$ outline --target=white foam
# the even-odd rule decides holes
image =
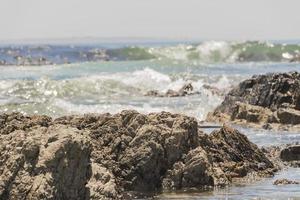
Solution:
[[[283,53],[282,52],[282,57],[289,60],[294,58],[295,57],[291,54],[287,52]]]
[[[56,99],[53,104],[55,106],[60,108],[64,110],[64,113],[82,114],[83,113],[106,113],[108,112],[113,114],[121,112],[123,110],[135,110],[139,112],[147,114],[147,113],[154,112],[169,111],[171,110],[167,107],[151,107],[150,103],[145,103],[141,106],[137,106],[120,104],[116,103],[112,104],[96,104],[92,105],[76,104],[73,103],[65,100],[60,99]]]
[[[211,84],[213,86],[217,88],[222,90],[227,89],[231,86],[232,86],[232,85],[229,80],[227,76],[223,75],[222,75],[220,79],[215,83]]]
[[[197,49],[198,52],[201,60],[204,61],[210,62],[214,60],[216,56],[220,58],[217,59],[222,59],[218,61],[224,60],[230,56],[232,52],[231,46],[228,42],[222,41],[206,41],[198,46]]]
[[[170,59],[179,60],[187,60],[189,51],[193,48],[191,45],[187,45],[179,44],[181,45],[173,46],[158,48],[151,48],[149,49],[149,53],[153,54],[159,57],[160,58],[162,57]]]

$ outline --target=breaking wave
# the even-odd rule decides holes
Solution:
[[[240,62],[275,62],[296,61],[300,61],[300,45],[296,44],[275,44],[263,42],[246,42],[240,43],[236,42],[214,41],[207,41],[200,44],[183,45],[183,44],[175,46],[164,47],[156,48],[158,47],[151,48],[129,47],[117,51],[124,52],[128,55],[127,59],[167,59],[183,61],[199,61],[204,63],[229,62],[227,63]]]
[[[209,89],[207,85],[220,90],[228,89],[232,84],[226,76],[218,75],[207,79],[207,75],[190,78],[192,77],[183,75],[179,76],[161,73],[150,68],[130,72],[103,73],[92,76],[86,76],[57,80],[45,76],[37,79],[29,80],[31,79],[3,80],[0,81],[0,112],[11,112],[18,111],[26,114],[41,113],[53,116],[58,116],[68,114],[94,112],[109,112],[113,113],[118,112],[124,109],[134,109],[144,113],[160,111],[169,111],[189,114],[197,117],[201,119],[221,101],[222,97]],[[198,95],[179,98],[169,98],[149,97],[144,95],[151,90],[157,90],[161,92],[165,92],[170,89],[179,90],[185,83],[191,83]]]
[[[292,44],[274,43],[254,41],[240,42],[212,41],[206,41],[199,44],[182,44],[163,46],[148,46],[139,45],[114,48],[110,47],[90,46],[43,46],[39,47],[26,46],[0,47],[0,65],[45,65],[71,63],[97,61],[125,61],[148,60],[178,61],[185,62],[210,63],[224,63],[247,62],[281,62],[300,61],[300,44]]]

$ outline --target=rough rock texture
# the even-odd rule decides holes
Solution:
[[[300,184],[298,181],[296,181],[285,179],[278,179],[274,181],[273,184],[274,185],[280,185],[295,184]]]
[[[284,73],[270,74],[254,76],[250,79],[243,81],[235,88],[228,93],[220,106],[216,108],[214,112],[209,114],[207,120],[212,121],[220,121],[218,122],[231,121],[237,123],[254,125],[268,129],[275,128],[287,130],[292,129],[300,130],[300,74],[297,72],[291,72],[289,73]]]
[[[91,147],[87,138],[81,134],[78,130],[61,125],[55,125],[48,128],[40,127],[26,132],[19,130],[0,136],[0,199],[84,199],[88,192],[85,186],[89,178],[89,156],[91,151]]]
[[[195,91],[194,92],[194,88],[191,83],[187,83],[189,84],[185,84],[182,88],[177,91],[169,89],[166,93],[160,93],[160,92],[156,90],[152,90],[146,93],[145,96],[163,97],[181,97],[190,95],[199,94],[199,92]]]
[[[199,130],[197,121],[193,118],[182,115],[164,112],[146,115],[133,111],[124,111],[118,114],[91,114],[80,116],[66,116],[54,120],[44,116],[24,116],[18,113],[0,115],[1,122],[0,137],[0,199],[101,199],[105,198],[112,199],[132,198],[132,194],[158,192],[162,190],[172,190],[195,187],[202,187],[223,186],[229,184],[236,178],[244,178],[252,172],[262,176],[271,175],[276,169],[270,160],[252,143],[243,135],[236,130],[226,126],[208,135],[203,133]]]

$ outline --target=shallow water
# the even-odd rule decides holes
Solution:
[[[291,185],[277,186],[272,183],[277,179],[282,178],[286,178],[294,180],[300,180],[300,168],[289,168],[283,170],[271,178],[267,178],[262,180],[251,183],[236,185],[222,189],[217,189],[210,191],[205,192],[173,193],[168,193],[158,196],[157,195],[157,199],[198,199],[223,200],[233,199],[235,200],[248,199],[258,200],[262,199],[267,200],[275,199],[280,200],[300,200],[300,185]]]
[[[93,112],[102,113],[106,112],[115,113],[125,109],[134,109],[143,113],[166,111],[184,114],[195,117],[199,120],[204,120],[207,114],[222,102],[223,96],[215,94],[210,90],[205,88],[205,84],[225,92],[243,80],[257,74],[272,72],[300,71],[300,63],[290,63],[282,61],[269,62],[269,57],[263,61],[247,62],[225,61],[207,62],[198,58],[186,60],[179,47],[158,48],[151,51],[160,51],[160,55],[167,52],[169,59],[126,60],[91,62],[42,66],[0,66],[0,112],[10,112],[17,111],[27,114],[44,114],[56,117],[69,114],[80,114]],[[247,185],[232,186],[225,189],[199,193],[164,194],[158,198],[163,199],[289,199],[300,199],[300,185],[273,186],[272,181],[279,176],[300,181],[300,170],[290,168],[281,172],[272,179],[266,179]],[[300,133],[282,132],[275,132],[237,127],[243,133],[247,135],[250,140],[260,146],[267,146],[300,142]],[[185,83],[191,83],[199,94],[193,96],[170,98],[148,97],[144,95],[149,91],[154,89],[164,93],[169,89],[179,90]],[[225,48],[218,53],[224,53],[227,47],[217,45],[213,48]],[[199,51],[206,53],[203,44]]]

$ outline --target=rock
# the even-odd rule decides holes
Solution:
[[[263,107],[251,105],[249,104],[240,103],[238,102],[234,108],[234,110],[231,116],[231,120],[236,120],[238,119],[245,120],[248,122],[252,122],[256,123],[260,122],[267,123],[269,120],[270,116],[272,116],[272,112],[268,109],[263,108]]]
[[[286,167],[296,167],[294,168],[300,167],[300,161],[299,157],[297,160],[297,157],[298,153],[292,152],[291,151],[294,147],[300,145],[296,143],[293,144],[288,144],[276,145],[265,147],[264,147],[261,149],[271,162],[275,165],[277,169],[282,169]]]
[[[51,117],[40,115],[42,116],[36,115],[34,115],[30,117],[22,115],[21,113],[12,113],[10,114],[1,114],[0,117],[0,135],[3,134],[8,134],[16,130],[25,130],[23,131],[30,129],[31,127],[38,126],[42,126],[47,127],[52,120]]]
[[[146,96],[150,96],[160,97],[164,96],[160,94],[158,90],[150,90],[152,91],[148,91],[145,95]]]
[[[281,150],[280,154],[280,158],[284,161],[300,161],[300,145],[292,145],[294,146],[290,146],[285,148]]]
[[[0,158],[0,199],[84,199],[88,191],[85,185],[89,179],[88,174],[90,169],[89,163],[91,148],[89,142],[82,133],[81,131],[61,125],[56,125],[48,128],[40,127],[30,131],[26,132],[22,130],[17,130],[9,134],[1,135],[0,144],[1,153]]]
[[[280,108],[279,110],[278,108],[277,114],[278,120],[279,118],[280,123],[285,124],[300,124],[300,110],[290,109],[289,108],[287,109]]]
[[[112,173],[106,168],[103,167],[98,164],[94,163],[92,163],[91,168],[92,174],[90,179],[86,186],[89,188],[89,194],[87,195],[87,199],[93,199],[95,200],[104,198],[102,197],[114,199],[119,199],[123,196],[120,196],[120,192],[117,186],[116,179]]]
[[[49,61],[44,57],[37,57],[25,56],[21,56],[19,55],[14,57],[16,65],[23,66],[34,66],[47,65],[51,65],[54,64],[50,61]]]
[[[145,96],[165,97],[181,97],[191,95],[199,94],[199,92],[195,92],[193,87],[191,83],[187,83],[189,84],[185,84],[182,88],[177,91],[169,89],[166,93],[158,93],[160,92],[156,90],[152,90],[146,93]]]
[[[221,169],[220,172],[223,176],[223,180],[219,180],[221,178],[219,174],[215,175],[213,166],[211,161],[208,156],[207,152],[201,147],[199,147],[190,151],[184,160],[184,162],[178,162],[174,164],[172,169],[167,172],[166,178],[163,179],[163,186],[164,190],[172,190],[176,189],[196,187],[206,186],[221,186],[228,185],[230,182]]]
[[[280,185],[295,184],[300,184],[298,181],[294,181],[283,178],[284,179],[278,179],[273,182],[273,185]]]
[[[292,72],[288,73],[278,73],[254,76],[250,79],[246,80],[242,82],[228,93],[221,105],[216,108],[214,112],[210,113],[207,118],[207,121],[214,121],[225,122],[230,121],[235,123],[251,125],[260,127],[275,128],[286,130],[294,129],[299,130],[300,128],[300,74],[297,72]],[[288,125],[296,125],[292,127]],[[267,126],[264,124],[270,124]]]
[[[114,115],[108,114],[93,114],[66,116],[58,118],[54,120],[45,116],[24,116],[19,113],[5,114],[0,115],[1,122],[0,143],[0,199],[112,199],[133,198],[142,194],[148,194],[164,190],[178,190],[182,189],[224,186],[230,184],[237,178],[246,178],[250,174],[254,173],[258,176],[271,176],[276,169],[272,163],[256,145],[252,143],[240,132],[227,126],[224,126],[210,134],[205,134],[198,129],[198,123],[195,118],[164,112],[159,113],[141,114],[135,111],[124,111]]]
[[[225,126],[218,131],[213,131],[208,137],[209,140],[204,143],[203,146],[210,154],[212,157],[212,161],[216,166],[221,167],[225,174],[232,178],[237,177],[242,177],[246,176],[250,172],[256,172],[263,173],[267,176],[272,173],[269,169],[274,169],[274,165],[264,154],[257,146],[249,141],[246,136],[242,134],[238,131],[227,126]]]
[[[299,53],[293,56],[293,57],[288,60],[291,62],[300,62],[300,54]]]

